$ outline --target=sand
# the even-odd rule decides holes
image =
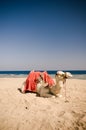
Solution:
[[[0,78],[0,130],[86,130],[86,80],[70,79],[67,80],[66,89],[67,87],[67,102],[65,102],[65,89],[62,89],[62,93],[63,97],[59,98],[58,97],[54,98],[47,98],[37,97],[35,93],[29,93],[23,94],[18,91],[18,89],[21,85],[25,78]]]

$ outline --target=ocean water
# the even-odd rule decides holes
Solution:
[[[0,78],[8,78],[6,77],[10,78],[8,77],[13,78],[18,78],[27,77],[27,75],[31,72],[29,71],[0,71]],[[77,79],[85,79],[86,81],[86,70],[66,70],[64,71],[63,69],[62,71],[66,72],[70,72],[73,76],[72,78]],[[57,70],[47,70],[48,74],[52,76],[53,78],[55,74],[56,74]]]

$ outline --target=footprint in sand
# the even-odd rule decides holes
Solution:
[[[63,112],[60,112],[59,117],[63,116],[65,113],[65,111],[61,111]]]

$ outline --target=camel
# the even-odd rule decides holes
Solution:
[[[37,89],[38,87],[37,92],[40,96],[41,97],[53,97],[51,96],[55,97],[53,96],[57,97],[61,97],[63,95],[60,95],[61,88],[63,88],[66,82],[66,79],[72,77],[72,74],[68,72],[66,72],[64,73],[63,71],[59,71],[55,74],[55,78],[53,79],[55,84],[54,85],[49,87],[47,84],[41,83],[42,84],[38,83],[37,85]],[[40,85],[40,89],[39,87]]]
[[[66,82],[66,79],[70,78],[71,76],[72,78],[72,74],[69,72],[58,71],[55,75],[55,78],[52,78],[52,79],[54,83],[53,85],[49,85],[48,83],[43,80],[43,76],[41,74],[37,80],[36,89],[35,93],[36,92],[40,97],[50,98],[48,97],[60,97],[61,96],[60,93],[62,86],[63,88]],[[24,93],[24,87],[26,83],[25,81],[21,89],[21,92]]]

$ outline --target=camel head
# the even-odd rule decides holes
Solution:
[[[57,71],[57,72],[55,76],[56,79],[60,80],[64,79],[65,75],[66,74],[62,71]]]
[[[65,78],[71,78],[72,76],[73,75],[69,72],[65,72]]]
[[[70,72],[57,71],[56,75],[55,76],[55,77],[57,81],[61,81],[65,82],[66,80],[67,79],[73,76],[72,75]]]

